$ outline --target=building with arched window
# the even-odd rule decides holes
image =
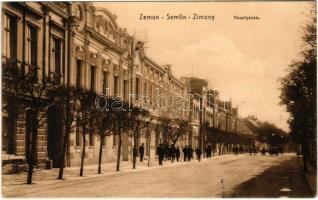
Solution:
[[[141,129],[137,145],[145,142],[147,151],[146,158],[156,159],[156,148],[159,143],[170,143],[159,127],[163,118],[188,120],[191,124],[188,133],[179,138],[176,144],[182,147],[190,144],[194,147],[204,148],[209,141],[202,128],[203,124],[226,131],[238,133],[237,128],[237,111],[232,107],[231,102],[220,102],[216,91],[210,90],[207,81],[192,77],[178,79],[173,74],[173,68],[170,64],[160,65],[145,54],[143,41],[135,41],[134,37],[128,34],[127,30],[118,26],[115,15],[106,9],[96,7],[90,2],[59,3],[41,2],[27,2],[11,3],[7,2],[2,4],[2,65],[3,71],[17,68],[18,74],[31,76],[34,85],[40,85],[49,79],[60,85],[69,85],[106,96],[120,96],[123,100],[139,107],[147,105],[151,120],[149,129]],[[38,167],[43,167],[47,160],[52,161],[53,167],[58,167],[61,162],[62,148],[65,118],[59,105],[42,106],[42,99],[45,103],[52,88],[46,86],[40,96],[21,94],[14,87],[14,82],[6,79],[11,85],[4,84],[3,90],[2,135],[2,151],[3,159],[28,159],[31,150],[34,146],[36,150],[35,160]],[[83,139],[79,115],[73,122],[66,153],[66,166],[78,166],[80,162],[83,144],[85,138],[86,147],[85,152],[86,164],[97,164],[100,138],[92,129]],[[118,139],[116,135],[105,136],[102,149],[103,153],[102,162],[112,162],[116,160]],[[127,131],[123,133],[121,159],[127,161],[131,159],[133,142]],[[240,123],[241,131],[249,132],[248,128]],[[33,123],[41,118],[39,125]],[[28,103],[19,104],[23,101]]]

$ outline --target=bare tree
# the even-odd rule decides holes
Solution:
[[[149,112],[148,111],[137,107],[132,107],[134,108],[131,108],[129,115],[130,120],[128,122],[128,126],[130,129],[130,137],[132,137],[134,142],[133,151],[133,169],[137,168],[136,167],[136,161],[138,153],[137,144],[138,138],[140,135],[140,130],[141,130],[147,126],[147,122],[146,124],[145,119],[149,114]]]
[[[94,124],[97,128],[97,131],[100,138],[99,154],[98,165],[98,174],[101,174],[101,170],[102,156],[105,137],[111,135],[114,126],[113,119],[113,113],[111,109],[104,109],[100,110],[95,107],[95,111],[93,113],[96,115],[93,115],[94,119]],[[100,104],[110,104],[112,103],[112,99],[108,98],[105,102],[101,102],[99,101]]]
[[[83,142],[81,158],[80,172],[80,176],[83,176],[84,167],[84,163],[86,150],[86,135],[87,131],[92,127],[90,127],[92,119],[92,110],[93,110],[95,106],[94,102],[95,102],[96,95],[94,92],[90,91],[81,90],[81,92],[79,96],[79,110],[78,108],[79,116],[79,121],[78,121],[82,128],[82,138]]]
[[[170,134],[170,138],[173,143],[173,145],[175,145],[179,139],[181,136],[182,138],[182,136],[187,134],[190,127],[189,121],[182,119],[175,119],[174,122],[176,126],[176,127],[175,131],[171,131]]]
[[[130,119],[129,114],[129,107],[128,103],[118,100],[116,100],[112,103],[111,108],[113,113],[114,119],[114,137],[117,136],[118,140],[117,159],[116,171],[119,171],[120,169],[121,150],[122,144],[122,135],[123,131],[128,130],[128,124]]]
[[[29,141],[29,146],[27,146],[27,158],[29,166],[28,169],[27,184],[32,184],[32,177],[34,166],[36,163],[36,155],[37,141],[38,129],[43,126],[46,122],[45,118],[47,117],[48,112],[48,108],[53,105],[54,105],[55,101],[51,100],[55,98],[54,96],[48,97],[49,92],[56,89],[57,85],[56,79],[60,77],[56,76],[53,80],[37,80],[32,71],[23,77],[23,90],[25,97],[25,105],[28,107],[26,112],[29,117],[28,123],[30,123],[30,132],[26,134]]]
[[[55,103],[60,109],[63,113],[63,127],[64,131],[63,142],[60,164],[59,168],[58,179],[63,179],[63,176],[65,164],[65,160],[69,139],[69,135],[74,127],[74,123],[78,113],[77,111],[79,104],[78,105],[79,101],[80,90],[74,87],[62,85],[55,92],[56,99],[56,103]]]
[[[163,137],[163,141],[164,145],[168,145],[169,144],[169,140],[171,137],[171,136],[175,130],[175,127],[173,127],[173,123],[174,123],[172,119],[164,116],[164,117],[159,118],[159,120],[161,127]]]

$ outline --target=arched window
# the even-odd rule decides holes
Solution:
[[[93,25],[93,16],[91,11],[88,11],[87,14],[87,23],[91,25]]]
[[[77,5],[75,13],[76,17],[80,20],[82,20],[83,14],[82,9],[80,5]]]

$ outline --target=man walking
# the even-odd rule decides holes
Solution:
[[[199,162],[201,161],[201,157],[202,151],[197,147],[195,150],[197,158]]]
[[[191,160],[193,157],[193,149],[191,145],[189,145],[188,152],[188,161],[192,161]]]
[[[209,144],[207,147],[207,157],[210,158],[211,158],[212,152],[212,146]]]
[[[187,161],[188,157],[188,148],[186,144],[185,147],[184,146],[183,151],[184,161]]]
[[[162,165],[162,163],[164,156],[164,150],[162,144],[159,144],[158,148],[157,146],[157,152],[159,161],[159,165]]]
[[[171,143],[170,152],[169,152],[171,159],[171,160],[173,164],[176,154],[175,156],[176,149],[174,145],[172,144]]]
[[[140,163],[141,162],[143,162],[144,154],[144,143],[142,143],[142,144],[139,148]]]
[[[179,146],[177,146],[175,150],[175,153],[177,162],[179,162],[180,154],[181,154]]]

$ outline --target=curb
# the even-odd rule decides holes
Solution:
[[[302,167],[303,169],[303,163],[302,165],[301,157],[299,156],[297,156],[297,160],[301,169],[301,171],[308,187],[312,197],[316,197],[316,190],[317,188],[315,188],[315,184],[313,185],[311,184],[309,180],[308,173],[304,172],[303,173]],[[317,181],[316,183],[316,187],[317,187]],[[311,166],[308,167],[311,168]],[[317,175],[316,178],[317,180]]]

